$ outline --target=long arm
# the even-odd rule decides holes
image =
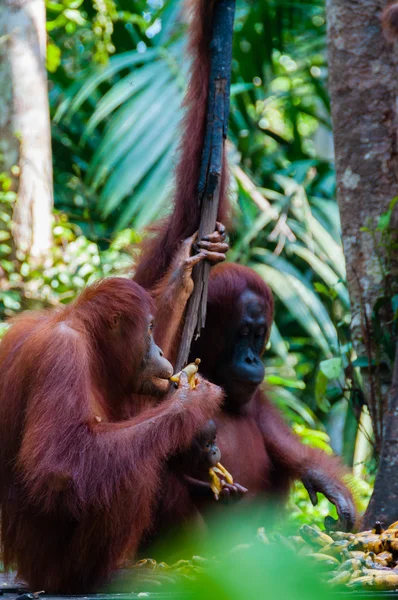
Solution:
[[[283,420],[277,409],[270,403],[262,393],[258,391],[256,406],[257,421],[263,435],[265,446],[277,470],[285,474],[290,480],[297,479],[302,479],[307,489],[313,504],[317,503],[317,492],[323,493],[330,501],[336,505],[340,521],[342,527],[349,530],[353,528],[356,518],[356,511],[351,492],[343,481],[346,472],[337,457],[330,456],[318,449],[311,448],[302,444],[299,439],[289,428]]]
[[[23,481],[26,492],[41,510],[48,511],[58,508],[60,502],[76,517],[88,506],[111,507],[112,501],[119,490],[131,489],[132,499],[149,486],[147,482],[156,482],[156,471],[162,460],[188,446],[193,437],[217,409],[221,401],[222,391],[203,380],[195,391],[185,384],[160,406],[144,412],[134,419],[120,423],[96,423],[91,408],[90,356],[80,333],[70,329],[63,323],[54,336],[53,329],[38,332],[25,343],[24,353],[31,366],[30,395],[27,406],[22,444],[17,459],[18,472]],[[32,369],[35,357],[39,357],[36,372]]]
[[[215,0],[195,0],[192,4],[192,12],[189,31],[189,49],[192,59],[191,76],[185,102],[186,111],[182,126],[183,132],[180,147],[180,157],[175,175],[175,187],[172,214],[155,229],[155,236],[151,236],[144,242],[134,279],[146,289],[152,289],[166,274],[183,240],[191,236],[198,230],[200,217],[200,207],[198,191],[203,144],[205,133],[210,61],[209,47],[212,33],[213,12]],[[227,184],[226,161],[224,156],[219,200],[218,221],[225,222],[229,208],[226,190]]]

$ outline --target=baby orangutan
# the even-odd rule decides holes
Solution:
[[[209,420],[207,424],[195,438],[189,450],[176,456],[170,461],[175,471],[181,473],[190,490],[195,495],[195,499],[199,496],[208,497],[212,496],[217,500],[239,499],[246,494],[247,489],[237,483],[235,483],[231,475],[221,464],[221,452],[216,443],[216,426],[214,420]]]

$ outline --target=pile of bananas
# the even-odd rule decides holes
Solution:
[[[333,586],[345,584],[352,589],[393,590],[398,589],[398,520],[385,530],[378,521],[373,530],[365,531],[356,534],[339,532],[324,533],[316,527],[305,525],[298,530],[300,535],[287,538],[280,538],[280,542],[294,550],[300,555],[307,556],[325,570],[325,579]],[[258,532],[259,537],[264,534]]]
[[[198,575],[204,572],[205,568],[212,562],[202,556],[193,556],[191,560],[186,560],[182,559],[170,565],[164,562],[159,562],[150,558],[140,560],[129,569],[129,573],[133,575],[135,584],[144,589],[154,590],[164,585],[173,584],[182,579],[195,580]]]

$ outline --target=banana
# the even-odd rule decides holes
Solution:
[[[234,481],[232,476],[219,461],[213,469],[215,473],[222,475],[225,479],[227,483],[232,485]]]
[[[221,481],[215,472],[213,468],[210,468],[209,471],[210,486],[212,491],[214,494],[216,500],[218,500],[222,487]]]
[[[210,468],[209,471],[210,486],[215,496],[216,500],[218,500],[219,496],[224,484],[222,480],[220,479],[219,474],[223,477],[228,484],[233,484],[233,477],[225,468],[221,463],[217,463],[215,467]]]
[[[189,364],[181,371],[177,373],[170,377],[170,381],[175,382],[179,384],[180,378],[182,372],[186,373],[188,378],[188,382],[191,388],[191,389],[195,389],[197,382],[196,375],[198,371],[199,365],[201,361],[198,357],[194,362]]]
[[[398,539],[388,539],[383,542],[383,549],[388,552],[394,553],[398,553]]]
[[[383,551],[383,543],[379,536],[375,534],[370,533],[365,535],[362,534],[357,536],[348,546],[348,550],[357,550],[367,552],[374,552],[376,555]]]
[[[393,562],[393,556],[391,552],[389,552],[385,551],[371,558],[374,562],[387,567],[391,563]]]
[[[334,541],[347,540],[352,540],[355,538],[355,534],[344,532],[334,532],[334,531],[329,533],[330,537],[332,537]]]
[[[344,550],[349,544],[349,540],[339,540],[341,541],[336,541],[322,548],[322,553],[328,555],[335,557],[340,557],[342,550]]]
[[[388,526],[387,530],[397,530],[398,528],[398,521],[395,522]]]
[[[143,568],[153,570],[156,568],[157,564],[156,560],[149,558],[147,559],[142,559],[138,561],[135,565],[135,568]]]
[[[338,570],[339,572],[360,570],[362,566],[362,562],[361,559],[356,558],[352,558],[345,561],[340,565]]]
[[[349,551],[347,558],[352,558],[363,559],[369,555],[364,554],[366,553],[362,551],[351,551],[350,553]]]
[[[398,573],[386,573],[371,575],[366,575],[355,580],[347,584],[349,587],[354,588],[356,587],[369,588],[381,590],[393,590],[398,588]]]
[[[302,549],[302,548],[306,546],[306,543],[301,536],[291,536],[290,538],[296,549],[296,551],[298,551]]]
[[[329,580],[329,584],[333,585],[331,586],[336,586],[345,584],[349,582],[352,576],[352,575],[349,571],[345,571],[335,575],[332,579]]]
[[[311,555],[309,555],[309,559],[310,558],[316,562],[326,567],[331,569],[335,568],[339,565],[339,561],[335,558],[328,555],[326,555],[322,553],[315,553]]]
[[[320,548],[333,544],[333,539],[327,534],[308,525],[305,525],[300,528],[299,532],[302,538],[308,543],[313,546]]]

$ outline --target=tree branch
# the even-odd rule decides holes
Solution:
[[[232,55],[232,43],[235,6],[235,0],[216,0],[213,15],[213,29],[210,47],[210,68],[206,131],[204,140],[201,167],[198,185],[198,200],[201,204],[201,218],[199,228],[199,240],[215,230],[218,209],[224,145],[227,134],[230,98],[230,79]],[[208,290],[208,280],[210,268],[208,261],[204,261],[195,267],[193,274],[194,290],[189,302],[176,367],[178,371],[185,365],[188,359],[191,343],[196,332],[196,339],[205,325]]]

